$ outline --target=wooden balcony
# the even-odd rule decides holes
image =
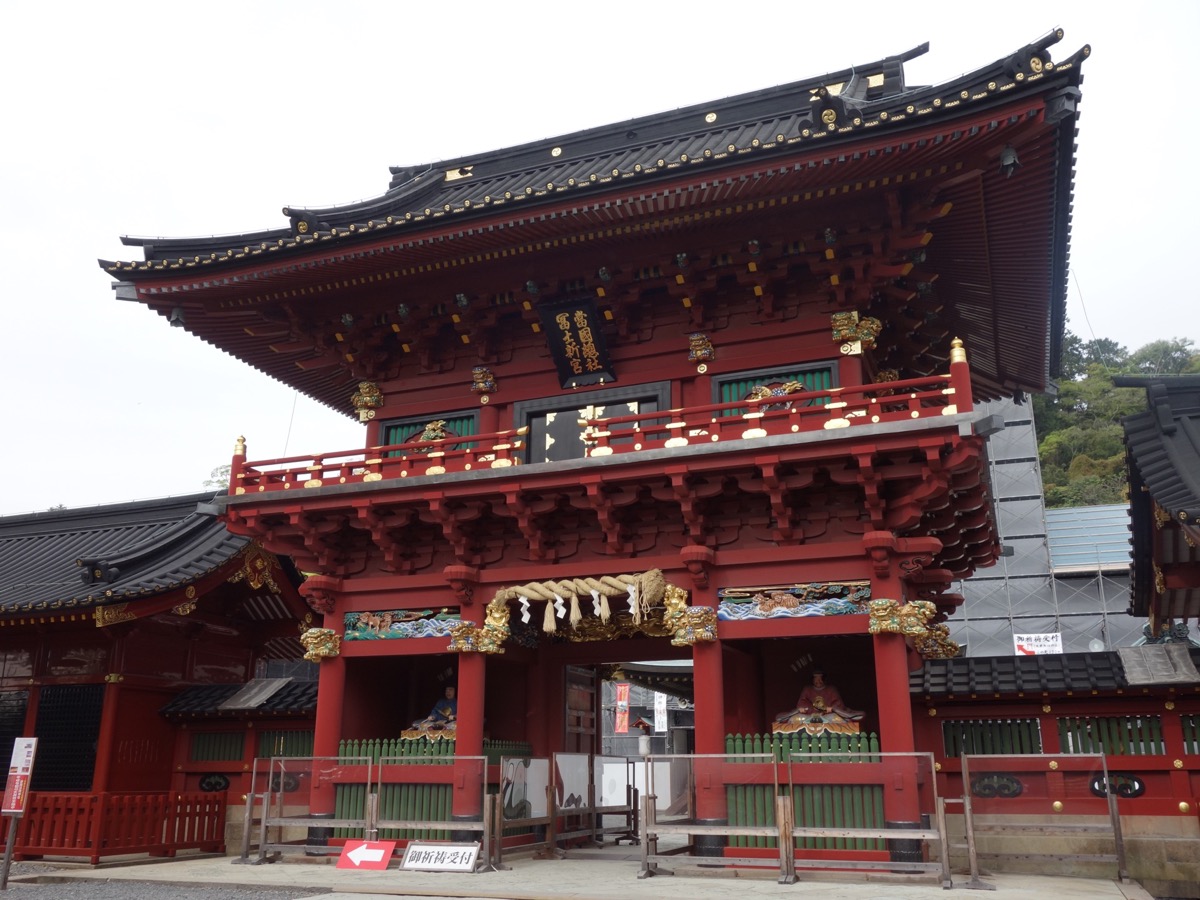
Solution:
[[[307,570],[339,575],[367,570],[408,575],[490,569],[569,560],[579,568],[595,568],[601,559],[684,560],[690,568],[720,547],[756,548],[775,559],[766,547],[836,539],[856,548],[864,531],[936,536],[941,548],[932,567],[964,578],[999,552],[988,504],[984,433],[974,421],[969,371],[961,346],[954,347],[949,373],[902,381],[778,394],[747,400],[579,421],[587,455],[560,461],[523,464],[525,431],[518,429],[247,463],[242,445],[232,461],[230,496],[220,504],[231,532],[254,537],[274,552],[289,555]]]
[[[826,431],[843,438],[862,426],[927,420],[972,411],[971,387],[966,363],[964,359],[951,363],[950,373],[894,382],[790,393],[755,399],[606,418],[580,420],[589,459],[624,456],[631,463],[647,451],[688,447],[709,447],[713,452],[744,448],[749,442],[768,437]],[[326,453],[247,462],[241,451],[231,461],[231,495],[305,489],[427,476],[448,479],[470,472],[507,469],[521,465],[527,428]]]

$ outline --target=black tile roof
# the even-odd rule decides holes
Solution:
[[[1142,387],[1146,390],[1148,410],[1126,417],[1123,421],[1129,465],[1136,469],[1151,498],[1175,520],[1187,524],[1200,525],[1200,375],[1150,377],[1116,376],[1113,380],[1116,387]]]
[[[677,177],[681,170],[720,168],[754,155],[809,145],[830,149],[882,132],[898,132],[1000,103],[1027,89],[1043,91],[1048,80],[1069,88],[1061,97],[1063,112],[1073,113],[1081,76],[1078,67],[1091,51],[1087,45],[1063,61],[1051,62],[1048,48],[1063,38],[1059,28],[1012,54],[951,81],[931,86],[907,86],[902,64],[928,51],[928,44],[894,56],[801,81],[501,150],[429,164],[392,167],[388,190],[377,198],[326,208],[283,208],[290,227],[242,234],[178,239],[123,237],[124,244],[142,247],[145,262],[100,261],[101,266],[122,279],[155,270],[219,268],[317,243],[366,237],[378,231],[403,230],[447,217],[469,219],[507,205],[525,207],[556,198],[597,191],[620,181],[651,182]]]
[[[139,261],[99,263],[117,282],[117,297],[143,302],[165,318],[177,314],[187,330],[336,410],[345,410],[363,362],[348,361],[332,348],[331,313],[312,298],[332,290],[360,307],[338,312],[368,318],[405,335],[418,333],[417,322],[391,319],[390,292],[361,293],[379,278],[423,292],[447,263],[503,293],[526,283],[510,265],[500,282],[478,271],[508,257],[513,247],[555,247],[578,238],[624,241],[640,227],[691,229],[718,209],[744,210],[817,196],[814,214],[833,200],[833,187],[874,192],[915,177],[937,182],[944,238],[931,242],[925,266],[936,277],[946,330],[968,342],[975,396],[982,399],[1043,390],[1060,367],[1074,174],[1074,148],[1085,46],[1065,59],[1053,60],[1048,48],[1064,36],[1058,29],[1004,57],[940,85],[909,86],[903,65],[925,47],[819,77],[505,149],[435,163],[395,167],[385,194],[362,202],[322,208],[284,208],[288,227],[231,235],[189,238],[122,238],[145,256]]]
[[[1123,419],[1127,467],[1130,483],[1130,510],[1133,550],[1131,569],[1132,612],[1136,615],[1186,621],[1200,614],[1200,588],[1156,586],[1156,569],[1200,566],[1200,375],[1178,376],[1118,376],[1113,379],[1115,387],[1145,388],[1148,409]]]
[[[1042,694],[1061,695],[1069,692],[1088,696],[1093,691],[1110,692],[1131,687],[1118,652],[1110,651],[1099,653],[1044,654],[1033,656],[967,657],[927,660],[921,669],[910,674],[910,693],[913,697],[969,700],[973,697],[1015,696],[1019,694]],[[1192,663],[1200,665],[1200,648],[1190,650]]]
[[[249,542],[247,538],[231,535],[220,520],[198,508],[212,501],[212,492],[187,496],[78,509],[56,510],[0,518],[0,614],[75,610],[163,594],[188,585],[226,563]]]
[[[317,682],[292,680],[288,684],[265,699],[261,704],[252,708],[222,709],[221,705],[245,686],[241,684],[207,685],[188,688],[175,697],[160,710],[160,715],[172,719],[209,718],[243,718],[267,715],[280,716],[308,715],[315,712],[317,697]]]

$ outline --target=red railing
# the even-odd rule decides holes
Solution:
[[[505,468],[521,464],[519,452],[524,446],[520,439],[528,430],[522,429],[449,437],[430,441],[419,441],[306,456],[298,456],[248,463],[238,454],[232,460],[230,490],[232,494],[320,487],[333,484],[369,482],[390,478],[401,478],[469,471],[479,468]]]
[[[972,397],[969,372],[960,344],[953,349],[949,373],[913,379],[811,391],[610,418],[581,420],[589,456],[596,457],[691,444],[709,445],[779,435],[928,419],[972,410]],[[230,492],[235,495],[434,475],[518,466],[526,428],[503,431],[321,454],[247,462],[241,452],[232,459]]]
[[[907,421],[969,411],[971,407],[969,381],[964,392],[953,373],[894,382],[791,393],[769,397],[583,421],[590,457],[693,444],[705,445],[793,433],[840,429],[859,425]]]
[[[196,849],[211,852],[224,852],[226,802],[224,793],[58,793],[36,792],[30,794],[27,809],[19,824],[15,849],[16,859],[27,859],[45,856],[85,857],[95,866],[103,856],[147,853],[153,856],[173,856],[181,849]]]

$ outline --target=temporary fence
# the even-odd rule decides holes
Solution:
[[[1126,787],[1119,773],[1110,773],[1104,754],[1059,754],[981,755],[964,754],[961,758],[963,790],[962,802],[965,843],[952,845],[953,849],[967,850],[972,883],[980,883],[980,859],[1054,861],[1070,867],[1085,864],[1113,865],[1117,878],[1128,881],[1124,841],[1116,801]],[[1019,797],[1023,802],[1019,812],[1009,805]],[[1101,845],[1112,848],[1110,852],[1093,852]]]
[[[328,853],[328,840],[335,828],[352,837],[366,838],[369,823],[374,819],[374,796],[366,790],[372,783],[373,761],[368,757],[271,757],[263,773],[256,762],[247,807],[252,804],[251,798],[260,799],[257,862],[264,862],[271,856],[287,852]],[[361,795],[363,802],[361,810],[348,805],[332,815],[311,813],[311,796],[314,789],[334,792],[338,787],[343,794]]]
[[[617,840],[626,838],[636,840],[637,790],[634,784],[634,763],[626,757],[604,756],[576,753],[558,753],[553,756],[554,788],[552,796],[555,831],[554,838],[561,853],[566,853],[572,842],[596,843],[607,835],[615,835]]]
[[[641,801],[641,878],[665,871],[664,864],[685,861],[721,866],[778,866],[780,883],[794,883],[797,868],[880,869],[895,873],[937,874],[947,887],[950,881],[944,826],[938,808],[932,758],[929,754],[835,754],[787,753],[781,760],[775,752],[646,757],[647,794]],[[697,784],[725,786],[727,822],[699,821],[693,814],[694,803],[679,794],[695,792]],[[914,822],[885,815],[885,792],[899,787],[901,796],[929,812],[898,813],[918,817]],[[684,766],[684,779],[671,774],[669,784],[663,782],[664,771],[674,773]],[[928,861],[930,846],[939,850],[937,862]],[[659,847],[664,837],[671,839],[671,849]]]

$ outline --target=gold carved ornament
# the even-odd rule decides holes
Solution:
[[[903,635],[923,658],[949,658],[957,655],[960,651],[959,645],[950,639],[948,627],[941,624],[929,625],[937,610],[936,605],[930,601],[917,600],[904,603],[888,599],[878,599],[868,602],[869,634],[893,633]]]
[[[251,543],[241,552],[242,566],[227,579],[228,583],[234,584],[246,580],[251,588],[258,590],[265,584],[273,593],[279,594],[281,591],[272,574],[272,570],[277,564],[277,558],[256,543]]]
[[[128,603],[122,603],[95,607],[93,614],[97,627],[103,627],[137,619],[136,615],[128,610]]]
[[[680,646],[716,638],[716,616],[712,609],[686,607],[687,591],[665,582],[661,570],[653,569],[644,573],[538,582],[501,589],[487,605],[485,622],[480,628],[467,621],[453,629],[450,650],[460,652],[502,653],[504,643],[510,635],[511,601],[518,601],[527,620],[530,600],[545,602],[542,631],[549,634],[557,633],[557,617],[567,617],[572,627],[567,638],[580,641],[605,640],[635,634],[658,636],[672,635],[672,644]],[[608,600],[625,597],[629,604],[629,613],[612,614]],[[581,598],[589,596],[597,615],[584,617],[581,606]]]
[[[304,658],[309,661],[318,663],[324,659],[334,658],[340,655],[341,636],[331,629],[319,628],[309,628],[300,635],[300,640],[305,649]]]
[[[385,405],[382,391],[376,383],[368,381],[363,381],[358,384],[358,389],[351,395],[351,404],[357,412],[360,421],[365,422],[375,417],[375,410]]]
[[[860,317],[857,311],[836,313],[831,316],[832,340],[836,342],[843,342],[841,352],[845,355],[859,355],[862,350],[874,348],[883,326],[879,319],[872,317]]]

